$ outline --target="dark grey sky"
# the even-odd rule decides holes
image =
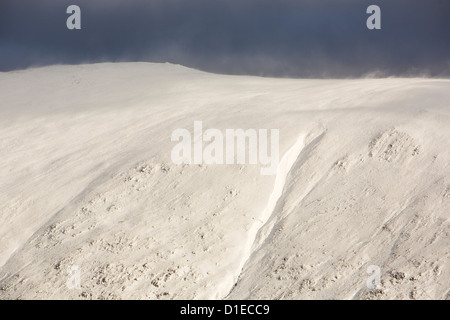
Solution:
[[[131,61],[172,62],[208,71],[223,73],[297,77],[358,77],[374,72],[384,76],[410,76],[421,75],[450,77],[450,0],[69,0],[0,0],[0,71],[5,71],[58,63],[74,64],[107,61]],[[66,25],[66,8],[72,4],[80,5],[82,13],[82,30],[67,30]],[[382,12],[382,29],[370,31],[366,27],[366,8],[372,4],[380,5]]]

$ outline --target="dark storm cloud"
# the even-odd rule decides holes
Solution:
[[[110,61],[135,61],[172,62],[213,72],[298,77],[346,77],[361,76],[374,72],[380,75],[411,75],[450,76],[450,17],[450,1],[444,0],[202,0],[0,0],[0,70],[5,71],[35,66],[59,63],[80,63]],[[66,25],[66,8],[72,4],[80,5],[82,12],[82,30],[67,30]],[[366,8],[372,4],[380,5],[382,12],[382,29],[370,31],[366,27]]]

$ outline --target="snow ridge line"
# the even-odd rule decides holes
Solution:
[[[259,230],[265,225],[272,215],[278,201],[282,196],[286,181],[288,175],[305,146],[305,135],[301,135],[290,149],[285,153],[278,166],[273,189],[270,195],[266,206],[263,210],[259,218],[261,223],[254,225],[248,232],[248,239],[244,245],[244,248],[241,260],[239,264],[239,273],[234,277],[233,282],[225,297],[226,298],[232,291],[239,279],[245,265],[251,256],[253,251],[254,246]]]
[[[278,222],[284,219],[292,213],[293,211],[304,199],[318,184],[324,176],[317,178],[314,182],[307,184],[305,188],[305,191],[291,207],[284,214],[277,216],[277,212],[280,210],[284,210],[283,204],[281,208],[277,208],[280,204],[280,200],[284,202],[286,194],[287,194],[286,189],[284,192],[278,200],[277,205],[273,210],[271,216],[266,222],[260,229],[256,238],[253,245],[252,250],[254,252],[262,246],[273,230]],[[307,154],[309,154],[311,151],[325,135],[326,131],[323,131],[321,134],[315,135],[311,142],[306,143],[301,152]],[[299,165],[302,165],[301,157],[299,155],[292,166],[289,172]],[[284,187],[286,188],[286,181]]]

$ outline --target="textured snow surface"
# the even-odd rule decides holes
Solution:
[[[214,75],[170,64],[121,63],[72,66],[55,66],[0,74],[0,299],[318,299],[450,299],[450,80],[416,79],[306,80]],[[171,160],[171,133],[178,128],[193,130],[193,121],[202,121],[204,128],[280,129],[280,162],[276,176],[262,176],[258,165],[175,165]],[[372,264],[381,269],[381,289],[371,290],[366,287],[367,269]],[[80,267],[81,289],[67,288],[68,267]]]

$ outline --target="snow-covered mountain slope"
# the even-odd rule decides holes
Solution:
[[[55,66],[0,74],[0,299],[56,299],[198,299],[202,298],[263,299],[366,299],[444,299],[450,297],[450,80],[426,79],[303,80],[214,75],[170,64],[123,63],[73,66]],[[171,133],[179,127],[193,131],[194,121],[202,121],[205,128],[280,129],[280,161],[276,176],[260,175],[260,165],[239,165],[173,164]],[[381,283],[378,289],[368,289],[368,266],[379,266]],[[74,265],[79,270],[81,289],[67,287]]]

